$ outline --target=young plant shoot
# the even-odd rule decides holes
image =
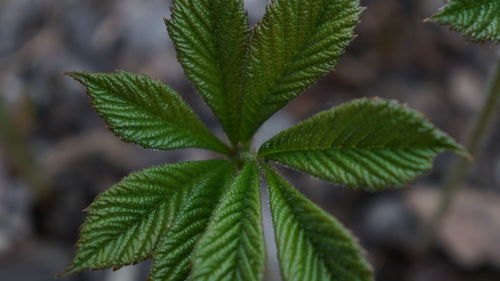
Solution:
[[[442,24],[449,25],[451,28],[460,32],[468,39],[475,42],[489,42],[493,44],[500,43],[500,0],[451,0],[432,17],[429,20]]]
[[[450,25],[452,29],[460,31],[464,37],[473,42],[486,43],[493,45],[500,43],[500,0],[487,0],[483,1],[471,0],[452,0],[439,10],[430,20],[443,24]],[[442,223],[462,182],[467,178],[470,168],[470,162],[463,158],[455,158],[451,164],[448,172],[444,178],[442,185],[443,187],[439,202],[431,216],[430,220],[424,225],[418,249],[422,253],[427,252],[434,242],[436,234]],[[465,147],[472,156],[476,155],[494,122],[497,113],[500,100],[500,56],[497,55],[495,66],[490,78],[490,84],[485,94],[482,106],[476,117],[466,138],[465,143]]]
[[[262,226],[260,174],[267,183],[282,278],[287,281],[349,280],[364,281],[373,280],[373,274],[360,246],[350,232],[338,221],[306,198],[281,176],[273,166],[277,163],[299,170],[325,180],[359,190],[379,191],[403,185],[431,169],[433,159],[442,151],[450,150],[466,156],[462,147],[418,113],[394,101],[379,99],[359,99],[320,113],[272,137],[256,151],[252,151],[252,136],[264,122],[321,77],[333,70],[339,58],[351,40],[361,11],[358,0],[276,0],[269,4],[265,17],[250,30],[243,0],[175,0],[171,18],[166,23],[184,71],[220,122],[229,140],[227,145],[211,133],[176,92],[161,82],[145,76],[121,72],[110,74],[72,72],[67,74],[85,86],[96,110],[106,121],[112,131],[124,141],[155,149],[204,148],[220,153],[221,159],[161,165],[133,173],[102,193],[87,210],[87,218],[82,227],[76,256],[63,275],[90,269],[118,268],[152,258],[149,280],[259,281],[264,277],[265,250]]]

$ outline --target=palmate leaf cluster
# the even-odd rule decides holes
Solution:
[[[359,99],[320,113],[286,130],[267,141],[255,152],[250,149],[252,136],[264,121],[322,76],[331,71],[351,39],[361,10],[357,0],[275,0],[268,6],[266,15],[253,29],[249,29],[242,0],[175,0],[167,26],[186,74],[222,124],[230,144],[222,142],[206,128],[177,92],[160,82],[146,76],[120,72],[109,74],[74,72],[68,74],[85,86],[96,110],[106,121],[113,132],[125,141],[147,148],[167,150],[192,147],[212,150],[223,155],[222,159],[168,164],[132,173],[100,195],[88,208],[73,263],[62,275],[75,273],[85,269],[117,268],[151,258],[153,262],[148,280],[227,280],[256,281],[262,279],[265,262],[265,250],[261,220],[261,175],[267,184],[282,277],[285,281],[342,280],[373,280],[372,271],[354,237],[336,220],[306,198],[277,173],[272,163],[278,163],[335,183],[358,189],[377,191],[402,185],[429,170],[436,155],[446,149],[465,154],[460,146],[416,112],[393,101],[378,99]]]

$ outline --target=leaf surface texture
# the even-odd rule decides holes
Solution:
[[[361,249],[348,230],[340,223],[307,199],[269,167],[264,168],[270,194],[271,209],[281,271],[282,276],[285,281],[315,281],[319,280],[326,281],[368,281],[373,280],[371,269],[364,257]]]
[[[223,160],[209,160],[211,161],[185,162],[149,168],[139,172],[133,173],[100,195],[89,207],[86,220],[81,229],[77,252],[72,265],[68,268],[64,274],[68,274],[80,271],[84,269],[103,269],[109,267],[118,268],[122,266],[138,262],[149,257],[159,240],[171,224],[186,200],[194,190],[213,188],[222,182],[232,170],[230,163]]]
[[[179,209],[177,217],[173,221],[172,225],[166,233],[154,253],[153,258],[153,263],[150,274],[149,280],[154,281],[181,281],[186,280],[191,271],[191,260],[194,247],[201,236],[206,230],[210,219],[227,183],[230,183],[232,173],[226,173],[226,178],[217,178],[218,181],[206,186],[200,185],[191,190],[183,204]]]
[[[248,31],[247,15],[244,9],[242,0],[176,0],[172,9],[172,19],[167,22],[168,30],[176,48],[178,58],[183,67],[186,74],[220,121],[232,142],[236,143],[238,139],[238,128],[240,116],[240,101],[243,66],[247,49]]]
[[[433,159],[438,153],[448,149],[466,155],[461,147],[450,137],[436,128],[420,114],[401,105],[396,102],[378,99],[359,99],[318,114],[286,130],[267,141],[260,149],[259,155],[264,158],[277,161],[287,166],[301,170],[323,179],[352,187],[364,187],[375,191],[405,183],[424,173],[431,168]]]
[[[110,74],[98,74],[81,72],[68,73],[87,88],[88,93],[96,110],[106,121],[109,125],[111,130],[125,141],[141,145],[141,147],[167,150],[181,148],[195,147],[209,149],[227,154],[228,148],[212,134],[199,120],[195,114],[176,92],[160,81],[152,79],[146,76],[121,72]]]
[[[439,23],[449,25],[454,29],[461,32],[467,37],[475,41],[483,42],[488,41],[497,44],[500,42],[500,0],[451,0],[435,15],[431,19]]]
[[[261,218],[259,171],[255,163],[247,162],[238,176],[224,194],[214,214],[206,233],[202,236],[195,250],[193,261],[193,270],[190,280],[199,281],[203,280],[210,281],[257,281],[262,279],[265,255]]]
[[[249,59],[244,86],[243,111],[241,130],[241,139],[246,142],[264,121],[312,84],[319,78],[332,70],[346,47],[353,37],[353,30],[358,21],[360,10],[358,0],[275,0],[270,4],[264,17],[253,32],[249,54]]]

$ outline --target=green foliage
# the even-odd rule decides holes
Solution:
[[[125,141],[138,144],[146,148],[170,150],[180,148],[196,147],[209,149],[227,154],[228,148],[212,134],[199,120],[195,114],[176,92],[161,82],[145,76],[121,72],[110,74],[96,74],[81,72],[67,73],[87,88],[88,94],[92,99],[93,106],[109,125],[111,130]]]
[[[256,163],[248,162],[242,169],[239,175],[224,195],[215,211],[211,222],[206,232],[198,243],[193,260],[193,269],[191,280],[201,281],[222,280],[247,281],[254,280],[261,280],[264,269],[264,262],[265,256],[263,236],[261,224],[261,213],[259,172]]]
[[[220,281],[224,280],[261,281],[264,270],[265,254],[261,222],[260,169],[264,169],[268,187],[282,275],[285,281],[340,280],[373,281],[371,270],[354,238],[342,225],[304,197],[268,166],[271,160],[340,184],[377,190],[393,185],[401,185],[430,169],[433,158],[440,152],[446,149],[465,154],[459,145],[417,113],[394,102],[375,99],[358,100],[319,114],[279,134],[265,143],[257,153],[250,151],[252,135],[264,121],[323,75],[331,71],[350,40],[360,12],[357,0],[276,0],[270,5],[264,18],[252,32],[247,26],[247,17],[241,0],[175,0],[171,18],[167,25],[186,74],[220,121],[231,142],[231,149],[211,133],[178,94],[161,82],[144,76],[120,72],[112,74],[68,73],[86,87],[96,110],[108,123],[111,130],[125,141],[156,149],[170,149],[195,147],[213,150],[225,155],[223,160],[185,162],[155,167],[131,174],[102,194],[89,206],[87,218],[82,228],[75,260],[63,275],[89,269],[117,268],[149,258],[153,259],[149,281],[178,281],[189,280]]]
[[[353,280],[366,281],[373,280],[371,268],[364,258],[361,249],[352,236],[341,224],[303,196],[275,172],[265,165],[265,173],[270,193],[271,208],[281,269],[284,279],[290,281],[342,280]]]
[[[231,174],[232,168],[228,162],[223,160],[206,161],[178,163],[150,168],[132,174],[100,195],[88,209],[88,214],[86,220],[81,229],[81,238],[77,244],[78,250],[72,265],[66,270],[65,274],[77,272],[83,269],[101,269],[109,267],[118,268],[125,265],[135,263],[149,257],[159,241],[179,214],[179,210],[186,209],[185,205],[192,204],[190,194],[200,189],[217,189],[223,184],[224,178]]]
[[[250,51],[243,96],[243,102],[241,126],[241,141],[248,141],[261,124],[319,78],[332,70],[346,47],[353,37],[353,30],[358,21],[360,10],[358,0],[276,0],[268,7],[267,12],[263,19],[254,29],[250,46]]]
[[[360,99],[323,112],[277,135],[263,144],[259,151],[259,157],[277,161],[283,164],[311,174],[323,179],[352,187],[364,187],[376,191],[410,181],[430,169],[432,165],[432,160],[438,153],[448,149],[461,152],[462,148],[451,138],[437,129],[420,114],[394,102],[378,99]]]
[[[192,189],[186,196],[184,203],[178,210],[177,215],[169,226],[164,235],[167,239],[163,239],[158,245],[153,256],[153,263],[150,275],[150,280],[186,280],[190,273],[191,268],[190,261],[195,244],[199,238],[206,230],[209,221],[215,207],[219,201],[223,192],[228,189],[229,185],[232,181],[228,178],[225,179],[221,178],[221,182],[213,182],[209,185],[199,185]],[[203,167],[208,171],[216,167]]]
[[[449,25],[454,29],[461,32],[467,37],[473,41],[484,42],[488,41],[497,44],[500,42],[500,0],[451,0],[436,14],[431,19],[431,20],[442,24]]]
[[[248,29],[247,16],[243,8],[243,0],[203,0],[199,1],[185,0],[176,0],[172,9],[172,21],[167,21],[168,31],[176,47],[178,58],[184,69],[186,74],[196,87],[199,92],[218,118],[231,141],[236,144],[238,140],[238,127],[240,107],[240,97],[243,68],[247,46]]]

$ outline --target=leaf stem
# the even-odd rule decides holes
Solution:
[[[37,193],[37,199],[41,202],[46,202],[48,194],[48,190],[49,186],[43,173],[40,172],[40,169],[26,138],[23,135],[21,131],[13,122],[13,117],[8,113],[7,106],[1,92],[0,95],[0,146],[4,146],[5,152],[7,156],[7,165],[11,165],[13,169],[17,171],[34,189],[35,193]],[[31,106],[31,102],[24,93],[23,96],[24,102]]]
[[[466,158],[456,156],[447,173],[442,184],[443,188],[439,201],[429,221],[425,224],[418,247],[419,251],[424,255],[433,246],[437,232],[450,207],[461,184],[468,176],[471,164]],[[494,122],[500,98],[500,55],[498,55],[495,66],[481,111],[474,122],[470,132],[466,138],[466,147],[469,153],[475,158],[484,140],[488,135],[488,131]]]
[[[239,169],[243,167],[244,163],[249,162],[257,162],[257,153],[251,150],[252,146],[252,139],[249,140],[249,141],[243,144],[239,144],[235,145],[231,148],[230,152],[228,155],[228,159],[232,160],[236,165]]]

